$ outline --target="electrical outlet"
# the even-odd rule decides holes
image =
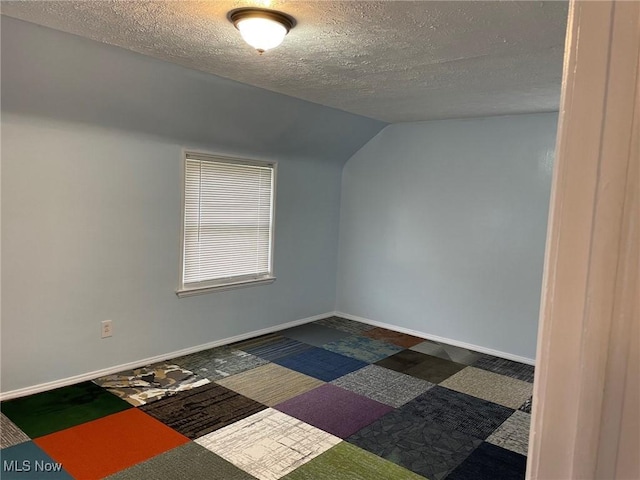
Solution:
[[[101,322],[101,338],[107,338],[112,336],[112,320],[105,320]]]

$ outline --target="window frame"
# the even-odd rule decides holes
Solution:
[[[179,285],[175,292],[179,298],[239,288],[270,284],[276,280],[275,272],[274,255],[276,211],[277,177],[278,163],[274,161],[267,161],[236,157],[232,157],[186,149],[182,153],[181,183],[182,189],[181,204],[180,254],[179,269]],[[184,281],[185,242],[186,212],[186,172],[188,159],[204,161],[214,161],[232,164],[268,167],[272,168],[272,194],[269,261],[270,269],[268,275],[256,278],[252,275],[236,276],[213,280],[202,281],[185,286]]]

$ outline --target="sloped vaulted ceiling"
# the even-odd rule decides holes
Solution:
[[[121,47],[181,65],[320,104],[386,122],[400,122],[459,117],[549,111],[558,109],[567,12],[567,2],[456,1],[243,1],[231,0],[197,1],[31,1],[1,2],[3,14]],[[298,22],[281,47],[260,56],[243,42],[225,16],[230,9],[252,5],[279,9],[293,15]]]

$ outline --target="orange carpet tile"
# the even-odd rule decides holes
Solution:
[[[65,470],[79,480],[100,478],[129,467],[178,446],[188,442],[188,438],[180,434],[148,415],[136,409],[130,409],[35,439],[34,442],[56,461],[62,463]]]

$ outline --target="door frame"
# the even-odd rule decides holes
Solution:
[[[610,0],[594,2],[573,0],[570,4],[557,144],[553,178],[543,280],[527,479],[640,478],[640,469],[637,456],[640,446],[638,348],[638,290],[639,209],[638,204],[640,133],[639,57],[640,53],[640,3]]]

